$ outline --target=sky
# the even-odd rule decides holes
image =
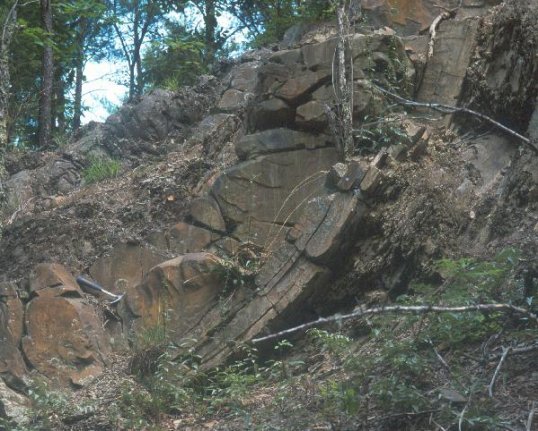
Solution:
[[[88,108],[84,113],[82,123],[85,124],[91,121],[96,121],[103,122],[110,115],[106,108],[107,104],[116,106],[120,106],[127,91],[127,87],[117,83],[119,75],[126,65],[118,62],[103,61],[98,63],[91,62],[86,65],[85,71],[86,81],[83,85],[83,105]]]

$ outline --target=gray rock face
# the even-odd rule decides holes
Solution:
[[[325,135],[314,135],[285,128],[278,128],[257,133],[245,136],[236,144],[236,152],[240,160],[251,159],[259,155],[304,149],[312,149],[325,147],[331,145],[333,139]]]
[[[242,163],[227,171],[217,179],[212,189],[212,194],[219,204],[225,219],[235,223],[245,223],[251,218],[265,222],[283,224],[292,224],[296,222],[303,206],[310,197],[315,195],[325,180],[325,174],[337,160],[336,150],[332,148],[323,148],[315,150],[300,150],[289,152],[271,154],[249,161]]]
[[[212,196],[205,196],[192,201],[190,208],[190,213],[195,222],[207,227],[214,231],[222,232],[226,232],[226,225],[217,202]]]
[[[117,139],[123,138],[147,141],[161,140],[172,133],[176,133],[201,120],[209,107],[215,103],[217,84],[216,79],[212,77],[203,77],[195,87],[183,89],[176,93],[170,91],[159,89],[154,90],[142,96],[138,103],[124,105],[117,114],[111,116],[107,119],[106,124]]]
[[[421,101],[442,103],[455,106],[460,95],[463,82],[476,44],[475,39],[478,28],[478,19],[468,19],[466,20],[447,23],[442,23],[439,27],[435,44],[433,57],[428,61],[418,96]]]

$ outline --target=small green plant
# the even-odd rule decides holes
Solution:
[[[112,159],[102,158],[95,157],[90,160],[90,164],[83,172],[83,177],[86,183],[89,184],[101,181],[105,179],[117,177],[121,170],[121,163],[117,160]]]

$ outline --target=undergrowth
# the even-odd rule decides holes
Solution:
[[[295,346],[289,340],[281,340],[272,347],[264,345],[260,353],[253,345],[236,345],[236,361],[211,371],[204,369],[196,352],[196,340],[168,344],[151,369],[138,375],[139,389],[134,392],[131,385],[122,386],[116,399],[107,409],[111,421],[119,429],[159,429],[164,420],[170,416],[200,420],[225,420],[231,429],[288,430],[310,429],[316,424],[341,429],[372,430],[479,430],[512,429],[520,420],[503,403],[503,396],[510,392],[511,369],[508,362],[501,370],[494,386],[494,397],[487,396],[498,359],[499,347],[535,344],[538,338],[537,328],[520,316],[495,311],[413,315],[379,315],[351,323],[345,321],[333,328],[311,329]],[[510,303],[536,310],[531,294],[536,295],[536,287],[523,286],[517,249],[507,249],[490,262],[467,259],[437,261],[436,270],[444,282],[435,284],[413,283],[408,293],[396,299],[402,305],[414,304],[460,305],[494,302]],[[35,408],[34,421],[55,417],[62,408],[62,400],[49,394],[45,399],[40,394],[34,397]]]
[[[83,174],[82,174],[86,184],[90,184],[101,181],[105,179],[117,177],[121,170],[121,164],[118,160],[103,158],[92,158],[88,167],[84,169]]]
[[[487,396],[486,389],[492,377],[492,366],[489,356],[500,342],[512,345],[536,340],[538,333],[530,324],[520,317],[493,312],[487,313],[470,312],[432,315],[380,315],[354,324],[351,329],[346,323],[336,332],[320,329],[309,330],[306,339],[296,348],[286,339],[274,345],[273,354],[261,358],[253,346],[240,346],[240,359],[224,367],[210,371],[202,371],[192,343],[188,349],[169,348],[159,359],[156,373],[140,378],[148,391],[135,398],[127,395],[124,403],[118,406],[118,413],[122,415],[138,413],[137,420],[143,416],[146,426],[157,423],[163,413],[188,413],[196,417],[225,417],[242,429],[299,429],[315,421],[332,424],[343,429],[437,429],[492,430],[509,426],[509,418],[503,416],[495,399]],[[501,253],[492,262],[468,259],[437,261],[436,269],[445,281],[440,285],[417,283],[410,286],[409,294],[400,296],[397,301],[402,304],[419,304],[460,305],[487,302],[507,302],[515,304],[532,304],[532,299],[524,296],[525,290],[517,273],[518,252],[512,248]],[[284,428],[274,425],[275,416],[288,419]],[[257,394],[271,394],[265,399],[257,400]]]

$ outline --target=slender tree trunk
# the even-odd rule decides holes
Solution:
[[[135,64],[134,62],[130,62],[128,66],[129,66],[129,96],[128,101],[130,102],[134,100],[136,93],[135,72]]]
[[[217,46],[216,35],[217,24],[215,0],[206,0],[205,3],[204,24],[205,26],[205,42],[207,49],[207,56],[206,60],[209,64],[213,61],[216,51]]]
[[[10,64],[10,46],[14,30],[17,17],[17,12],[18,0],[16,0],[8,10],[1,28],[0,29],[0,179],[3,168],[3,156],[9,141],[9,116],[10,80],[10,72],[9,68]]]
[[[52,47],[49,43],[45,43],[43,50],[42,65],[42,77],[39,110],[39,121],[38,144],[40,148],[46,148],[50,146],[51,142],[52,108],[53,83],[54,79],[54,64]],[[52,25],[52,17],[51,0],[40,0],[42,26],[48,37],[52,37],[53,26]]]
[[[348,74],[348,64],[351,60],[349,52],[349,44],[350,28],[349,17],[346,10],[347,0],[339,0],[337,6],[338,39],[336,57],[336,70],[337,76],[334,77],[336,85],[336,93],[338,96],[337,104],[338,112],[338,121],[340,128],[339,145],[339,149],[344,160],[352,155],[354,147],[353,132],[353,80],[350,72]]]
[[[142,65],[141,57],[140,52],[140,48],[139,46],[135,53],[136,76],[136,89],[135,96],[137,97],[141,95],[143,91],[144,83]]]
[[[59,131],[61,133],[65,133],[67,129],[67,126],[65,114],[65,107],[66,103],[65,92],[65,84],[62,79],[63,71],[61,67],[58,67],[56,71],[55,83],[54,88],[54,93],[53,112],[51,125],[53,133],[53,135]]]
[[[73,132],[77,132],[80,128],[81,124],[82,108],[82,99],[83,79],[84,61],[81,55],[76,59],[75,78],[74,111],[73,114]]]
[[[81,19],[77,35],[77,52],[75,62],[75,92],[74,97],[73,120],[73,132],[77,132],[80,128],[81,124],[82,108],[82,94],[84,74],[84,43],[88,26],[88,20],[81,16]]]

